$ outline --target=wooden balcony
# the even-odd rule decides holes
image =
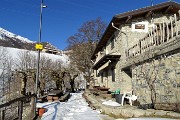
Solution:
[[[180,16],[178,19],[176,15],[176,13],[172,18],[171,16],[169,22],[164,22],[157,24],[156,23],[156,27],[150,30],[150,31],[147,35],[147,36],[142,39],[139,40],[134,46],[130,47],[127,51],[127,58],[131,58],[135,56],[141,55],[141,54],[151,50],[155,48],[156,46],[160,46],[165,43],[171,42],[174,38],[180,35]],[[180,15],[180,10],[179,13]]]
[[[178,19],[175,14],[172,18],[171,16],[169,22],[163,22],[158,24],[157,23],[155,28],[151,30],[150,31],[147,35],[147,36],[142,39],[139,40],[134,46],[130,47],[127,51],[127,55],[126,62],[121,64],[122,68],[122,69],[131,66],[131,65],[139,63],[154,57],[169,53],[170,52],[176,50],[180,48],[180,15]],[[180,14],[180,10],[179,13]]]

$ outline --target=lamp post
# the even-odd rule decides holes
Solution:
[[[151,0],[151,6],[153,6],[153,0]]]
[[[39,88],[38,90],[39,84],[39,78],[40,64],[40,53],[43,48],[43,44],[42,46],[41,41],[42,36],[41,38],[42,28],[42,9],[48,7],[44,5],[43,4],[43,0],[41,0],[40,9],[40,21],[39,34],[38,43],[36,45],[36,49],[38,50],[37,63],[36,79],[35,86],[35,93],[36,97],[35,95],[34,108],[34,113],[35,111],[34,115],[36,115],[36,105],[37,99],[39,96]]]

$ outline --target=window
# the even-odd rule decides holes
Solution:
[[[103,83],[103,71],[101,74],[101,83]]]
[[[115,68],[112,68],[111,70],[112,74],[111,72],[112,78],[112,82],[115,82]]]
[[[110,39],[111,45],[111,49],[115,48],[114,47],[114,34]]]

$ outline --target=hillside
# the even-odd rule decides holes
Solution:
[[[10,31],[4,29],[0,27],[0,46],[6,47],[10,47],[14,48],[23,49],[35,51],[35,46],[36,42],[32,41],[27,38],[23,37],[19,35],[13,34],[15,33],[9,32]],[[61,51],[56,48],[56,47],[47,42],[42,42],[43,46],[48,49],[59,51]]]

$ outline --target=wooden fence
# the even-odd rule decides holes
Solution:
[[[174,39],[173,38],[179,35],[180,33],[180,9],[179,12],[179,18],[175,13],[172,18],[171,16],[169,22],[164,22],[157,24],[156,25],[153,29],[151,29],[147,35],[147,36],[142,39],[139,40],[134,46],[130,47],[127,51],[127,57],[131,57],[139,55],[144,52],[149,51],[155,47],[156,46],[162,45],[162,44],[170,41]]]
[[[7,102],[3,104],[0,105],[0,120],[22,120],[23,109],[26,105],[30,103],[31,96],[32,97],[34,97],[34,95],[30,95],[26,96],[23,96]]]

